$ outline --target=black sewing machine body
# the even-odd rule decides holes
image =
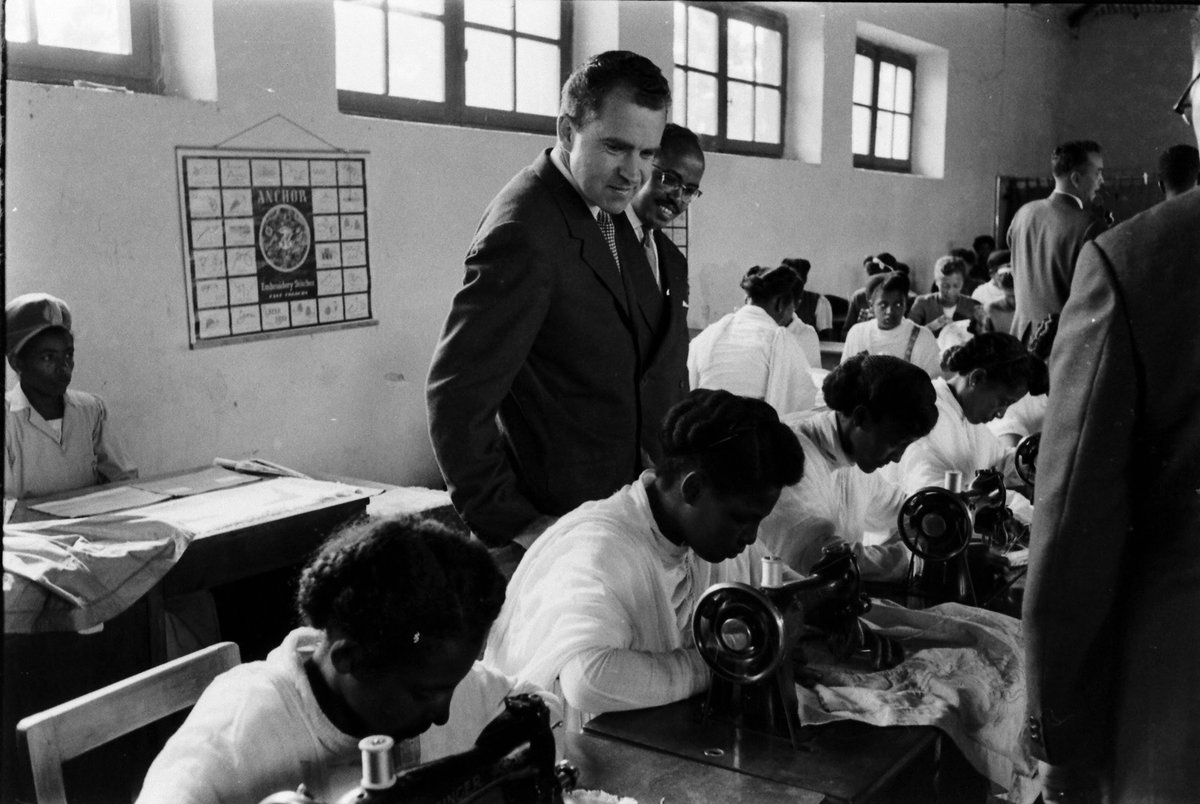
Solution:
[[[704,709],[704,718],[732,723],[736,727],[787,738],[798,748],[803,741],[795,689],[795,664],[805,662],[800,642],[808,637],[844,636],[858,627],[858,616],[870,609],[869,599],[862,592],[858,564],[848,543],[829,546],[811,575],[788,583],[781,583],[782,562],[778,558],[764,559],[763,586],[756,587],[739,583],[717,584],[707,590],[697,604],[693,618],[693,634],[700,653],[714,673]]]
[[[336,804],[561,804],[563,789],[575,787],[574,770],[564,762],[555,764],[555,745],[546,704],[537,695],[523,694],[505,698],[505,710],[482,730],[474,746],[469,750],[396,773],[392,756],[393,740],[385,736],[367,737],[359,743],[363,753],[363,776],[361,784],[338,799]],[[322,804],[308,797],[301,787],[300,791],[275,793],[259,804]]]
[[[898,517],[900,536],[913,553],[906,583],[907,605],[917,606],[951,602],[973,605],[985,605],[995,600],[1018,576],[1012,576],[1004,558],[1011,550],[1028,547],[1028,532],[1015,518],[1006,504],[1006,489],[1003,474],[993,469],[978,470],[969,487],[962,488],[959,472],[947,472],[946,487],[927,487],[917,490],[904,501]],[[1016,466],[1023,479],[1032,486],[1037,443],[1034,439],[1030,446],[1019,447]]]

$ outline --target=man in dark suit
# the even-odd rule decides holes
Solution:
[[[1046,802],[1193,802],[1200,788],[1200,691],[1196,667],[1200,666],[1200,339],[1191,318],[1200,281],[1200,192],[1186,192],[1128,220],[1083,246],[1052,354],[1049,404],[1041,443],[1029,575],[1024,606],[1030,739],[1034,753],[1045,762],[1042,775]],[[1193,82],[1176,110],[1187,116],[1200,96],[1200,16],[1192,18]]]
[[[645,390],[659,369],[656,348],[668,307],[624,211],[650,173],[666,121],[671,91],[660,70],[645,57],[625,51],[610,51],[591,58],[568,78],[557,123],[558,142],[508,183],[488,206],[466,257],[464,286],[456,294],[433,358],[426,389],[432,446],[456,508],[478,538],[495,547],[519,538],[526,547],[549,521],[588,500],[605,497],[636,478],[643,465],[643,452],[657,451],[646,442],[647,422],[660,420],[665,412]]]
[[[1052,166],[1056,188],[1047,198],[1027,203],[1019,209],[1010,226],[1007,239],[1011,252],[1016,304],[1011,333],[1025,340],[1032,326],[1052,314],[1060,313],[1067,298],[1078,255],[1083,244],[1104,229],[1104,222],[1092,214],[1091,205],[1103,181],[1103,161],[1098,144],[1092,141],[1072,141],[1059,146],[1053,154]]]
[[[667,409],[687,395],[689,388],[686,362],[690,337],[687,326],[688,302],[688,268],[686,258],[662,229],[669,225],[701,195],[700,185],[705,169],[705,157],[698,138],[690,129],[668,122],[648,180],[635,196],[626,213],[664,294],[660,336],[653,348],[653,356],[644,380],[642,391],[647,411],[662,411],[655,420],[648,415],[642,422],[642,443],[648,462],[656,463],[660,457],[658,432]]]

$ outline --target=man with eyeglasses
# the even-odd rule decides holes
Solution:
[[[1127,220],[1083,246],[1051,356],[1049,404],[1041,440],[1029,575],[1024,605],[1030,740],[1035,754],[1044,762],[1041,775],[1046,802],[1194,802],[1200,789],[1200,685],[1200,337],[1194,320],[1200,282],[1200,192],[1186,192]],[[1200,12],[1191,16],[1192,76],[1200,75]],[[1195,76],[1174,110],[1185,117],[1200,94]]]
[[[1012,334],[1026,340],[1033,326],[1053,314],[1059,314],[1066,300],[1079,252],[1084,243],[1103,231],[1105,224],[1093,214],[1091,205],[1103,183],[1103,160],[1098,143],[1088,140],[1066,142],[1055,149],[1051,162],[1056,189],[1046,198],[1030,202],[1018,209],[1009,228],[1007,239],[1011,254],[1016,296],[1016,309],[1012,325]]]
[[[495,557],[511,572],[525,547],[555,518],[589,500],[605,498],[635,479],[657,452],[657,427],[667,410],[653,392],[662,357],[659,346],[662,325],[684,315],[685,292],[664,296],[624,212],[653,169],[670,105],[670,88],[659,67],[644,57],[628,51],[609,51],[593,57],[574,71],[565,84],[557,124],[557,142],[511,180],[487,207],[466,257],[464,284],[455,296],[432,361],[426,389],[432,446],[454,505],[476,536],[501,552]]]
[[[667,123],[658,152],[647,180],[634,197],[626,213],[633,230],[637,234],[657,285],[663,290],[665,306],[653,363],[643,380],[642,392],[650,409],[665,412],[689,392],[686,363],[690,338],[687,323],[689,290],[687,259],[663,230],[677,219],[702,193],[699,186],[705,170],[705,158],[699,139],[691,130],[673,123]],[[643,444],[652,460],[658,461],[658,430],[662,421],[643,420]]]

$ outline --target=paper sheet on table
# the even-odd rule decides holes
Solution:
[[[209,467],[175,477],[135,482],[130,485],[143,490],[167,495],[171,497],[182,497],[257,482],[262,478],[258,476],[249,475],[218,467]]]
[[[146,490],[131,486],[120,486],[112,488],[106,488],[92,493],[61,500],[41,503],[29,506],[33,510],[63,518],[75,518],[99,515],[131,508],[136,508],[169,499],[169,495]]]

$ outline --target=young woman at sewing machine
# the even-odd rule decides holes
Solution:
[[[508,598],[488,641],[484,662],[539,686],[550,687],[559,678],[566,703],[590,714],[668,704],[707,689],[710,673],[693,643],[691,622],[695,602],[711,584],[730,581],[757,584],[764,552],[755,542],[759,523],[772,509],[783,487],[801,479],[804,458],[796,438],[767,403],[722,391],[694,390],[668,413],[662,429],[663,458],[658,467],[603,501],[588,502],[562,518],[531,546],[510,582]]]
[[[1005,413],[1007,407],[1025,395],[1039,368],[1037,358],[1030,354],[1018,339],[1006,333],[981,333],[965,344],[947,351],[942,367],[949,373],[948,379],[936,379],[933,383],[937,396],[938,422],[931,432],[908,448],[897,466],[886,469],[907,495],[927,486],[944,487],[946,471],[961,472],[963,487],[969,485],[978,469],[994,468],[1011,477],[1011,450],[1006,450],[985,424]],[[1028,523],[1033,507],[1023,496],[1010,492],[1008,503],[1019,520]]]
[[[828,410],[807,417],[784,417],[798,437],[806,456],[804,476],[799,483],[785,488],[774,510],[761,525],[760,536],[765,547],[803,575],[811,571],[826,545],[839,539],[853,544],[864,578],[891,580],[906,572],[910,555],[894,530],[904,493],[875,474],[877,469],[899,460],[909,445],[930,433],[938,419],[934,387],[926,372],[911,363],[891,355],[869,355],[864,352],[848,358],[827,376],[822,387]],[[864,531],[869,529],[891,534],[884,544],[863,546]]]
[[[328,801],[355,787],[361,778],[360,738],[380,734],[396,739],[397,770],[470,749],[482,728],[503,709],[505,695],[534,691],[476,662],[486,634],[505,598],[505,581],[485,549],[453,534],[436,522],[410,517],[364,522],[330,539],[300,575],[296,605],[307,626],[293,631],[264,661],[248,663],[219,676],[203,694],[188,718],[150,767],[138,803],[257,802],[269,794],[306,784],[309,796]],[[545,696],[555,720],[559,703],[551,696]]]

